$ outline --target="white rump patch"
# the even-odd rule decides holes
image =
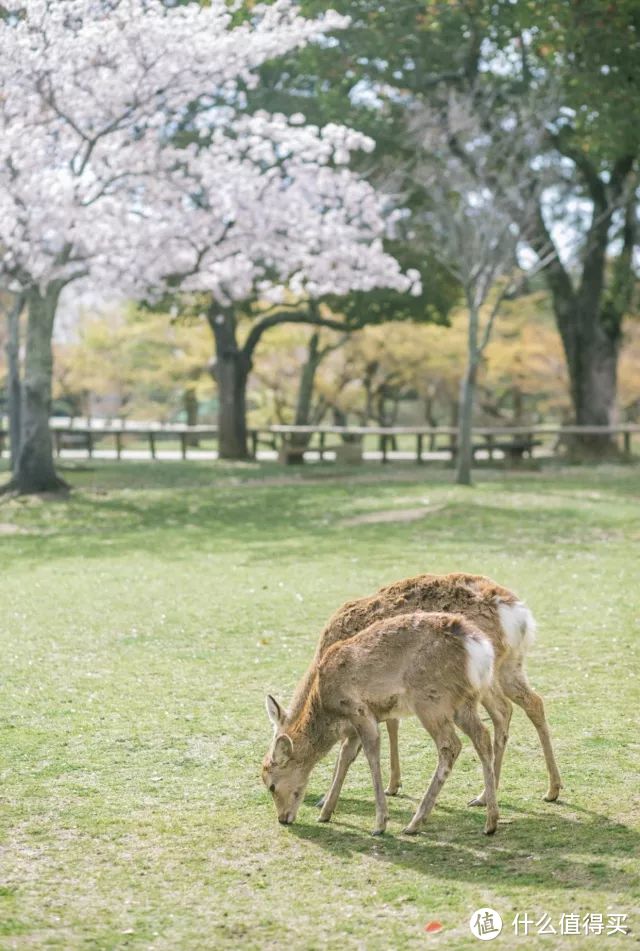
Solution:
[[[531,612],[524,603],[520,602],[513,604],[498,602],[497,607],[502,628],[506,639],[511,648],[520,653],[526,653],[535,640],[536,628],[536,622]]]
[[[464,641],[468,656],[467,665],[467,673],[471,684],[479,691],[489,687],[493,678],[493,672],[494,652],[493,647],[489,640],[483,637],[471,637],[467,636]]]

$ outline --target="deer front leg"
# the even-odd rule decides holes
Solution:
[[[368,761],[371,773],[376,805],[376,821],[372,835],[383,835],[388,821],[388,814],[380,763],[380,736],[377,721],[372,717],[357,716],[352,718],[352,722],[356,730]]]
[[[385,793],[390,796],[396,796],[401,785],[401,778],[398,743],[399,723],[398,719],[388,719],[386,723],[389,738],[390,756],[390,777],[388,786]]]
[[[361,746],[358,734],[354,732],[346,737],[341,747],[335,769],[331,787],[322,802],[322,809],[317,819],[321,822],[328,822],[334,812],[346,774],[351,764],[357,756]]]

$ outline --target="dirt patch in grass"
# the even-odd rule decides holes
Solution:
[[[434,506],[405,509],[394,509],[365,513],[341,521],[340,524],[344,526],[352,526],[364,524],[372,524],[406,522],[411,522],[416,521],[441,511],[446,508],[446,504]]]

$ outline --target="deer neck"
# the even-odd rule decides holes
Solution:
[[[315,676],[304,697],[298,699],[297,708],[287,725],[286,731],[292,741],[296,758],[314,764],[326,754],[335,743],[338,737],[338,723],[335,718],[328,714],[321,703],[317,683]]]

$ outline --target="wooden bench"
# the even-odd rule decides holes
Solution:
[[[486,435],[483,442],[474,442],[472,446],[472,453],[474,460],[478,451],[487,451],[490,461],[494,458],[493,454],[495,450],[501,451],[509,462],[514,463],[521,462],[525,455],[531,458],[534,447],[544,444],[542,440],[529,436],[517,436],[508,440],[498,440],[492,435]],[[452,444],[450,448],[452,459],[457,457],[457,445]]]
[[[542,440],[536,438],[532,435],[522,435],[506,440],[497,440],[492,436],[485,436],[486,442],[485,448],[489,451],[489,458],[493,459],[493,451],[496,449],[502,451],[506,459],[512,462],[517,462],[522,460],[525,456],[532,457],[533,449],[537,446],[542,445]]]

